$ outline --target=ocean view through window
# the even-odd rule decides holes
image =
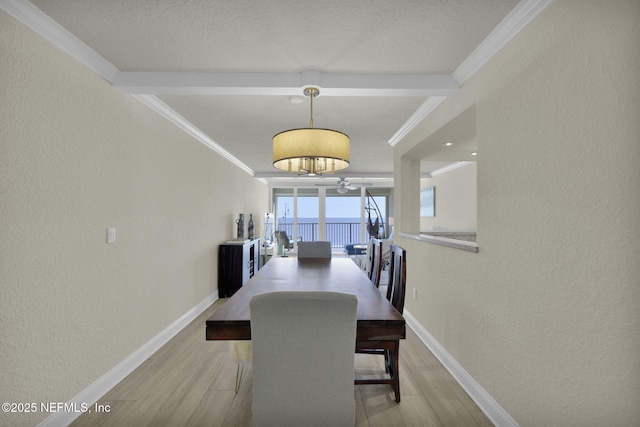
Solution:
[[[388,221],[388,215],[389,191],[385,194],[373,196],[369,195],[370,202],[375,200],[375,204],[379,207],[370,219],[371,213],[365,209],[366,198],[359,192],[351,192],[347,194],[340,194],[332,189],[323,190],[303,188],[294,189],[273,189],[273,205],[276,216],[276,230],[285,232],[290,239],[298,241],[312,241],[323,240],[330,241],[333,249],[343,249],[347,244],[358,243],[366,243],[371,237],[368,222],[377,220],[384,226]]]

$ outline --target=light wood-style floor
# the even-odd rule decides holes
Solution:
[[[252,426],[252,371],[250,361],[247,365],[239,392],[235,393],[235,386],[237,362],[233,359],[231,342],[205,341],[205,319],[226,300],[221,298],[103,397],[97,404],[109,406],[110,412],[84,414],[71,425],[76,427],[87,426]],[[414,333],[407,327],[407,339],[400,342],[400,374],[402,401],[397,405],[390,385],[359,385],[355,387],[356,410],[356,426],[492,426],[492,424]],[[356,354],[356,376],[364,377],[371,372],[379,373],[382,368],[382,356]]]

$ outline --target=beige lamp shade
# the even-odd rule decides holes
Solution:
[[[304,128],[285,131],[273,136],[273,165],[278,169],[289,172],[294,172],[300,175],[320,175],[326,173],[333,173],[349,166],[350,158],[350,139],[346,134],[334,130],[318,128]]]

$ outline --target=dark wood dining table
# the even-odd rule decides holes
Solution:
[[[350,258],[314,259],[302,259],[288,257],[272,259],[252,278],[212,314],[206,321],[206,340],[251,340],[250,313],[249,304],[253,296],[265,293],[283,291],[325,291],[346,293],[355,295],[358,299],[357,314],[357,327],[355,348],[367,348],[391,349],[399,347],[399,339],[406,339],[406,324],[404,318],[379,291],[357,265]],[[356,380],[356,384],[391,384],[396,391],[396,400],[399,401],[399,385],[397,359],[395,373],[389,378]]]
[[[206,340],[251,340],[249,303],[252,297],[259,294],[282,291],[327,291],[354,294],[358,298],[357,317],[357,341],[380,340],[397,340],[406,338],[405,319],[378,290],[358,266],[350,258],[314,259],[300,259],[288,257],[272,259],[252,278],[206,320]]]

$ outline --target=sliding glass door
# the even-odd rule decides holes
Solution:
[[[318,189],[312,188],[299,188],[297,191],[297,238],[302,241],[310,241],[325,240],[319,238],[319,204]]]
[[[347,244],[352,243],[358,243],[362,241],[361,233],[362,225],[362,209],[361,196],[359,191],[353,191],[342,194],[338,193],[336,189],[326,189],[325,213],[326,223],[326,239],[332,243],[332,247],[343,247]]]
[[[279,232],[285,232],[289,238],[293,240],[294,238],[294,189],[290,188],[283,188],[279,189],[275,189],[273,193],[273,203],[275,215],[275,228],[276,234]]]
[[[276,231],[284,231],[292,241],[312,241],[323,240],[330,241],[334,249],[342,248],[351,243],[365,243],[372,237],[387,238],[391,232],[389,224],[390,207],[392,188],[372,188],[351,190],[346,193],[338,193],[336,188],[273,188],[273,207],[276,217]]]

